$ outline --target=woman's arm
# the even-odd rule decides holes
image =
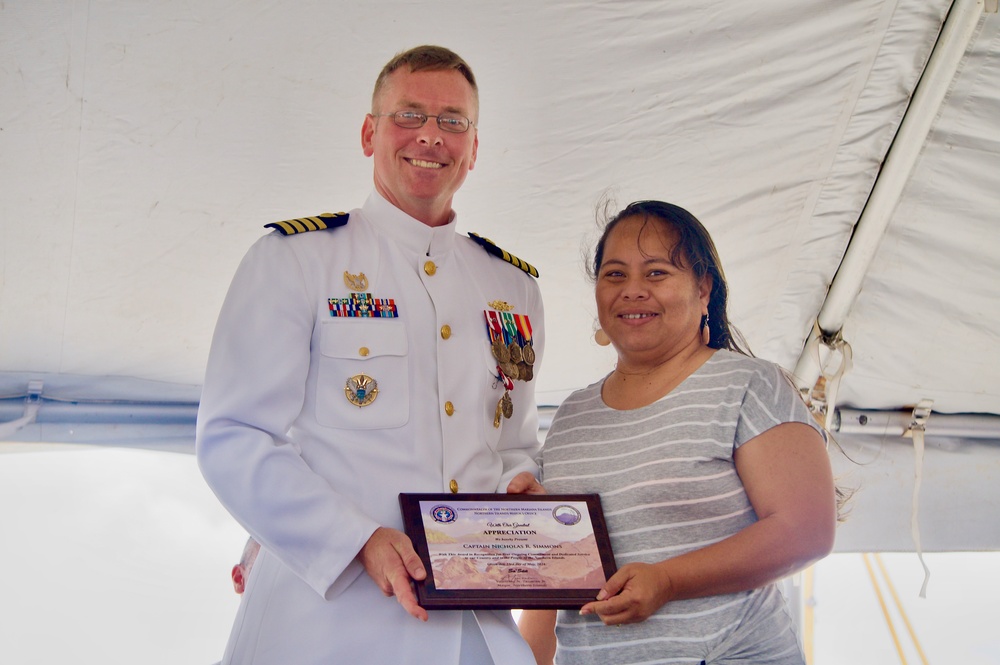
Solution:
[[[629,564],[621,568],[606,584],[598,595],[598,601],[586,604],[580,614],[596,613],[608,625],[643,621],[666,602],[742,591],[760,587],[785,577],[824,557],[832,549],[836,520],[835,491],[829,458],[822,438],[816,430],[803,423],[782,423],[762,433],[739,447],[734,456],[737,471],[758,518],[757,522],[720,542],[655,564]]]

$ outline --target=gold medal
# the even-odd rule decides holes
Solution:
[[[531,381],[533,377],[533,368],[529,365],[523,362],[518,365],[519,379],[526,382]]]
[[[502,405],[503,399],[501,398],[498,402],[495,410],[495,414],[493,424],[494,428],[499,428],[501,420],[502,412]]]
[[[534,364],[535,360],[535,353],[533,349],[533,346],[530,342],[525,344],[522,350],[523,361],[529,366]]]
[[[347,381],[345,388],[345,393],[348,400],[359,408],[370,405],[378,395],[378,390],[377,381],[371,377],[364,374],[361,374],[350,377]]]
[[[513,407],[512,400],[510,396],[509,391],[505,391],[505,392],[500,401],[503,417],[507,419],[511,418],[513,414]]]
[[[517,365],[510,362],[501,362],[500,367],[501,371],[511,380],[518,380],[519,376],[519,371]]]
[[[508,350],[511,363],[519,363],[523,360],[522,352],[521,348],[516,341],[512,341],[508,346]]]
[[[493,342],[491,347],[493,355],[501,365],[510,361],[510,357],[508,348],[504,343],[502,337],[497,337]]]

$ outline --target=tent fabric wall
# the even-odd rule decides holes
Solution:
[[[5,421],[16,417],[30,381],[43,381],[46,393],[85,407],[98,400],[196,403],[217,311],[239,259],[269,221],[357,207],[371,188],[371,165],[360,151],[359,133],[377,71],[394,52],[419,43],[443,43],[469,59],[481,85],[480,159],[455,202],[463,229],[480,233],[539,267],[550,345],[537,385],[540,403],[550,407],[611,369],[613,355],[593,342],[594,308],[580,253],[596,237],[595,212],[604,203],[656,197],[684,205],[703,220],[716,239],[731,286],[731,316],[760,356],[792,368],[835,275],[952,4],[946,0],[761,0],[752,3],[524,1],[484,6],[449,0],[414,2],[146,2],[93,0],[62,3],[4,3],[0,8],[0,390]],[[1000,17],[985,12],[948,92],[842,332],[854,351],[854,366],[841,387],[840,404],[861,409],[903,409],[928,398],[939,412],[1000,414],[999,363],[993,359],[1000,314],[992,299],[1000,264],[995,191],[1000,190]],[[973,496],[1000,474],[971,453],[959,456],[971,479],[963,488]],[[10,438],[20,442],[70,437],[71,424],[44,428],[45,403],[37,424]],[[942,545],[1000,547],[1000,533],[971,536],[949,532]],[[107,426],[87,437],[128,446],[143,435]],[[931,529],[955,522],[946,504],[925,511]],[[883,500],[862,511],[874,521],[896,518]]]

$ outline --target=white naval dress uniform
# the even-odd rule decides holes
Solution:
[[[431,229],[373,193],[342,228],[284,236],[272,232],[253,245],[238,269],[221,312],[212,345],[198,418],[197,458],[204,476],[225,507],[263,545],[248,581],[223,662],[242,665],[335,663],[444,664],[493,661],[497,665],[534,663],[507,611],[432,611],[426,624],[406,614],[395,598],[385,597],[354,557],[379,525],[402,529],[398,492],[465,492],[504,492],[510,479],[521,471],[538,472],[534,459],[539,451],[533,382],[514,382],[512,417],[494,426],[497,403],[504,393],[491,352],[484,311],[498,300],[529,317],[538,367],[543,345],[541,297],[534,279],[456,232],[454,223]],[[397,318],[331,317],[328,301],[351,295],[346,274],[367,277],[366,293],[396,303]],[[362,373],[377,380],[378,395],[368,406],[356,406],[344,394],[347,380]]]

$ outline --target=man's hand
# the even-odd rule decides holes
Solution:
[[[508,494],[526,494],[543,495],[547,493],[545,489],[531,473],[526,471],[520,473],[511,480],[506,490]]]
[[[426,622],[429,618],[426,610],[419,606],[410,579],[422,580],[426,578],[426,572],[408,537],[400,531],[380,526],[368,540],[357,556],[368,574],[376,583],[386,596],[395,596],[400,605],[412,616]]]

